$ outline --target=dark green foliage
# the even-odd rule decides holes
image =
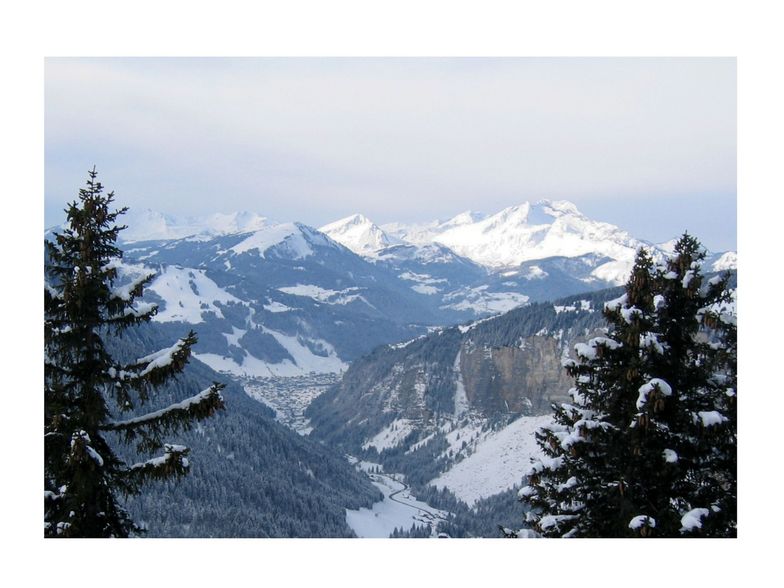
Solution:
[[[124,504],[134,520],[146,527],[145,537],[352,537],[353,533],[346,523],[345,508],[369,507],[383,495],[341,455],[296,433],[274,420],[274,412],[263,404],[249,397],[238,384],[230,382],[222,392],[227,408],[176,437],[176,442],[191,447],[190,474],[178,480],[152,482],[141,495],[129,497]],[[169,337],[168,323],[149,323],[126,333],[122,339],[108,341],[112,355],[119,358],[135,358],[145,349],[161,346]],[[192,360],[181,375],[157,390],[158,399],[165,404],[172,404],[202,382],[214,380],[219,375],[198,360]],[[132,447],[122,447],[124,454],[133,455]],[[134,410],[132,416],[142,413]]]
[[[417,450],[406,454],[407,450],[417,440],[411,437],[393,448],[386,449],[380,453],[376,459],[382,463],[387,471],[399,472],[404,474],[408,483],[417,488],[424,486],[431,480],[437,477],[446,470],[451,461],[443,456],[448,447],[448,443],[443,436],[437,436]]]
[[[430,526],[415,523],[407,530],[396,527],[390,535],[390,538],[427,538],[431,537],[431,531]]]
[[[206,418],[222,407],[221,384],[214,384],[196,396],[157,411],[131,419],[120,418],[151,401],[150,392],[182,371],[197,340],[193,331],[162,351],[120,363],[106,349],[105,341],[118,336],[127,328],[149,321],[157,310],[152,304],[134,304],[153,275],[146,275],[129,283],[119,284],[118,263],[122,253],[115,245],[119,233],[124,227],[115,223],[125,209],[112,211],[113,193],[104,195],[94,169],[76,201],[67,208],[67,228],[46,243],[45,332],[45,396],[44,413],[45,467],[45,535],[53,537],[125,537],[140,530],[120,504],[121,497],[139,493],[143,484],[151,480],[183,476],[188,470],[187,446],[163,444],[161,435],[188,429],[192,420]],[[164,448],[163,456],[132,464],[119,457],[109,439],[118,432],[125,443],[136,442],[136,449],[145,454]]]
[[[450,513],[446,521],[438,522],[438,532],[447,534],[450,538],[497,538],[501,536],[498,529],[499,525],[513,528],[519,525],[520,514],[518,505],[514,499],[518,488],[514,488],[478,501],[470,507],[445,488],[437,489],[433,486],[423,485],[412,489],[418,500],[422,500],[431,506]],[[401,537],[416,536],[402,532]]]
[[[190,432],[182,435],[180,441],[193,449],[192,474],[176,483],[166,481],[153,483],[142,495],[130,499],[127,506],[135,519],[146,522],[148,537],[350,537],[354,534],[346,523],[346,509],[369,507],[383,496],[341,456],[289,430],[275,421],[261,403],[249,398],[238,386],[229,384],[224,393],[229,408]]]
[[[536,436],[546,456],[528,469],[528,486],[521,490],[520,499],[529,506],[528,521],[543,536],[613,537],[636,536],[735,536],[736,511],[736,350],[735,318],[723,307],[732,300],[728,287],[730,276],[715,277],[705,286],[699,267],[704,255],[697,240],[687,234],[679,240],[673,257],[662,267],[655,268],[645,250],[640,251],[623,297],[606,304],[604,315],[611,327],[607,336],[576,346],[577,360],[566,362],[566,369],[576,382],[570,393],[573,402],[555,406],[555,425],[544,429]]]

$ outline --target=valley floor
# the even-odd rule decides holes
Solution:
[[[381,473],[382,466],[350,457],[350,461],[367,473],[373,483],[384,495],[384,499],[374,504],[371,509],[347,510],[346,518],[349,526],[361,538],[388,538],[395,529],[408,530],[414,525],[429,527],[431,536],[437,536],[439,521],[446,520],[448,513],[434,508],[410,495],[408,487],[401,479],[400,474],[387,474]]]
[[[471,510],[482,500],[509,490],[519,484],[521,475],[531,458],[539,454],[534,434],[536,429],[552,419],[548,416],[523,416],[500,429],[486,428],[484,420],[466,416],[458,426],[453,425],[445,437],[458,460],[449,469],[428,483],[436,488],[449,490]],[[414,496],[401,473],[384,471],[383,465],[348,456],[350,463],[370,478],[371,483],[381,491],[384,498],[370,508],[346,509],[346,523],[360,537],[388,538],[395,530],[410,531],[413,525],[419,527],[422,532],[434,537],[439,534],[439,523],[448,520],[450,513],[436,508]],[[243,379],[242,384],[248,396],[275,410],[277,420],[302,435],[308,435],[312,429],[304,412],[311,402],[339,380],[339,376],[332,374],[312,374],[307,376],[283,378]],[[413,444],[409,452],[422,445],[426,441]]]

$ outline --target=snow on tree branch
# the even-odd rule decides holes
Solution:
[[[223,407],[223,398],[220,391],[224,386],[223,384],[214,384],[198,394],[160,410],[127,420],[111,422],[103,426],[102,430],[124,431],[129,432],[139,427],[170,428],[186,416],[191,418],[202,419],[212,415],[217,410]]]
[[[156,272],[147,272],[136,277],[124,285],[113,288],[111,293],[112,297],[127,302],[131,301],[136,297],[141,295],[143,286],[145,285],[156,276]]]
[[[134,464],[127,470],[126,475],[139,481],[144,481],[152,479],[165,479],[174,475],[181,476],[186,474],[190,466],[187,456],[190,451],[188,447],[182,445],[170,444],[164,444],[164,455],[160,456],[138,463]]]
[[[83,462],[87,459],[91,459],[100,467],[104,466],[104,461],[101,455],[90,445],[91,441],[90,437],[85,431],[81,430],[73,434],[71,442],[71,460],[75,462]]]
[[[154,385],[166,380],[172,375],[181,371],[190,357],[191,348],[197,341],[195,334],[191,331],[188,336],[180,339],[173,345],[138,359],[134,362],[126,366],[117,365],[109,367],[106,373],[109,379],[113,380],[116,387],[120,388],[127,385],[138,388],[150,384]]]

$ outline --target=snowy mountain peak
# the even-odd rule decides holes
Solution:
[[[711,268],[714,271],[737,270],[737,252],[730,251],[722,254],[712,263]]]
[[[374,223],[364,215],[359,213],[354,214],[334,222],[332,225],[359,226],[373,225]]]
[[[340,243],[357,254],[367,256],[373,256],[379,251],[392,245],[401,244],[400,240],[390,236],[368,218],[361,214],[354,214],[321,227],[319,231],[327,235],[334,240]]]
[[[541,209],[544,213],[554,217],[558,217],[566,215],[571,215],[583,217],[582,213],[577,208],[575,204],[566,200],[552,201],[545,199],[536,202],[533,206],[534,209]]]
[[[527,261],[552,257],[576,257],[588,254],[597,254],[613,260],[597,268],[595,277],[613,282],[622,282],[633,259],[636,249],[642,244],[620,228],[610,224],[591,220],[583,215],[572,202],[562,200],[558,201],[541,200],[533,204],[527,202],[507,208],[478,222],[455,227],[435,236],[434,240],[451,248],[459,254],[485,266],[494,267],[516,266]]]
[[[544,199],[533,203],[527,202],[506,208],[495,214],[475,222],[485,221],[482,229],[486,232],[502,228],[506,230],[521,226],[530,227],[544,225],[551,225],[558,219],[566,217],[573,217],[581,219],[586,219],[573,203],[565,200],[552,201]]]
[[[474,223],[484,219],[487,215],[481,212],[477,212],[468,210],[470,211],[465,211],[440,224],[440,228],[449,228]]]
[[[528,218],[530,210],[530,204],[526,202],[522,204],[506,208],[476,224],[482,224],[482,231],[486,232],[510,225],[524,225],[528,223]]]
[[[228,251],[237,254],[254,252],[263,258],[267,258],[267,252],[273,250],[275,256],[288,259],[304,259],[314,254],[315,248],[328,247],[337,247],[334,241],[319,231],[301,223],[295,222],[293,223],[267,223],[259,229],[248,233],[243,240],[231,247]]]
[[[461,213],[445,221],[437,220],[424,223],[402,223],[398,222],[385,224],[381,228],[389,235],[408,243],[421,246],[434,242],[435,237],[449,229],[461,226],[470,225],[485,219],[487,214],[468,210]]]
[[[143,209],[131,209],[119,220],[128,227],[120,235],[123,240],[128,242],[158,239],[168,239],[184,237],[177,221],[172,216],[147,208]]]

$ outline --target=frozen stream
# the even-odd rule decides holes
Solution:
[[[371,509],[346,510],[346,522],[359,537],[368,538],[388,538],[395,528],[410,529],[413,524],[430,527],[432,537],[436,535],[438,521],[445,519],[448,513],[436,509],[410,495],[408,486],[400,480],[400,475],[379,473],[374,471],[381,466],[367,462],[359,462],[354,458],[350,458],[351,462],[367,473],[373,484],[384,494],[384,499],[374,504]]]

